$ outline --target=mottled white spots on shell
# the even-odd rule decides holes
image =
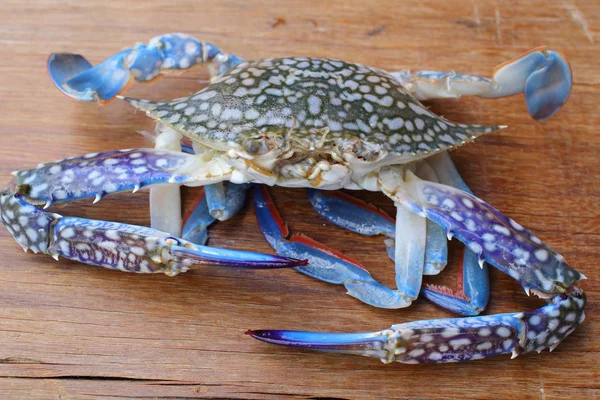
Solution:
[[[198,51],[198,46],[195,42],[191,41],[187,41],[185,45],[184,44],[184,49],[185,53],[189,56],[196,56],[196,55]]]
[[[321,109],[321,100],[318,96],[311,95],[308,99],[309,112],[314,115],[318,115],[320,113]]]
[[[495,236],[492,234],[488,232],[487,232],[482,235],[482,239],[485,241],[487,241],[491,242],[495,241]]]
[[[482,351],[491,349],[492,347],[492,343],[490,342],[484,342],[482,343],[477,345],[476,348],[478,351]]]
[[[529,320],[528,322],[533,325],[536,325],[540,324],[541,321],[541,317],[538,315],[533,315]]]
[[[441,336],[445,338],[453,337],[459,334],[460,334],[460,330],[457,328],[451,327],[447,327],[449,328],[445,328],[441,333]]]
[[[217,117],[220,115],[222,107],[221,106],[219,103],[214,103],[211,109],[211,114],[212,112],[213,117]]]
[[[172,108],[175,110],[180,110],[187,107],[187,103],[183,102],[178,104],[177,104]]]
[[[471,251],[473,251],[473,253],[478,254],[478,255],[482,253],[482,248],[480,244],[475,242],[471,242],[468,246]]]
[[[376,85],[374,88],[376,93],[382,95],[386,94],[388,92],[387,89],[383,88],[382,86]]]
[[[408,356],[413,357],[418,357],[424,354],[425,352],[425,350],[423,349],[414,349],[408,353]]]
[[[267,96],[263,95],[259,96],[256,100],[256,104],[258,105],[261,105],[263,102],[267,100]]]
[[[201,115],[197,115],[191,118],[190,121],[193,123],[200,123],[205,121],[209,119],[208,115],[204,114],[199,114]]]
[[[90,180],[92,180],[100,176],[101,175],[99,171],[95,170],[88,174],[87,178]]]
[[[511,333],[510,329],[504,326],[502,326],[496,329],[496,333],[498,336],[506,338],[510,336],[511,334]]]
[[[204,101],[216,96],[217,92],[214,90],[209,90],[211,91],[202,92],[196,95],[191,99],[196,100]]]
[[[473,208],[474,206],[474,205],[473,201],[466,197],[462,197],[461,201],[462,201],[465,206],[469,208]]]
[[[523,226],[522,226],[512,219],[509,219],[510,224],[517,230],[524,230]]]
[[[467,219],[465,222],[465,224],[466,228],[470,231],[475,232],[477,229],[476,223],[472,220],[471,219]]]
[[[484,249],[485,247],[486,251],[492,252],[496,250],[497,248],[496,244],[492,242],[485,242],[484,245]]]
[[[542,244],[542,241],[538,238],[536,236],[532,236],[531,235],[530,240],[533,242],[537,244]]]
[[[169,57],[170,58],[166,58],[163,62],[163,68],[171,68],[175,66],[176,64],[175,60]]]
[[[493,230],[506,236],[510,236],[510,230],[504,226],[496,224],[493,224],[492,228]]]
[[[454,201],[449,198],[446,198],[442,203],[442,207],[444,207],[448,209],[454,209],[456,205]]]
[[[160,168],[164,167],[168,165],[168,160],[163,158],[159,158],[161,159],[156,160],[155,165]]]
[[[423,120],[419,118],[417,118],[414,120],[416,128],[419,130],[423,130],[425,124]]]
[[[356,90],[359,86],[359,85],[356,81],[352,80],[348,80],[344,82],[344,86],[349,88],[352,90]]]
[[[426,334],[424,334],[420,336],[420,340],[423,342],[427,343],[432,341],[433,340],[433,336]]]
[[[75,231],[73,228],[69,227],[66,228],[60,231],[60,234],[63,238],[68,239],[73,238],[75,235]]]
[[[195,113],[196,112],[196,108],[192,106],[190,107],[189,107],[184,110],[184,114],[187,116],[189,116]]]
[[[226,120],[238,120],[242,118],[242,112],[238,109],[234,109],[228,108],[223,111],[223,112],[221,116],[221,119]]]
[[[109,229],[105,231],[105,236],[109,239],[118,241],[119,239],[120,241],[120,236],[118,233],[118,231]]]
[[[330,120],[329,122],[328,120],[328,127],[333,131],[340,131],[342,130],[342,126],[339,122]]]
[[[408,105],[415,113],[419,115],[423,115],[432,116],[431,112],[419,105],[411,102],[408,102]]]
[[[460,348],[468,345],[471,344],[471,340],[467,338],[461,338],[459,339],[451,340],[450,339],[449,344],[454,350],[458,350]]]
[[[396,130],[400,129],[404,125],[404,121],[402,118],[398,117],[396,117],[388,122],[388,126],[390,130]]]
[[[234,96],[239,97],[243,97],[247,95],[248,93],[247,89],[244,87],[238,87],[234,93],[233,94]]]
[[[48,171],[50,174],[54,174],[59,173],[62,169],[63,168],[59,165],[54,165],[48,169]]]
[[[458,212],[454,211],[450,213],[450,216],[454,219],[460,222],[463,221],[463,218]]]
[[[249,120],[253,120],[258,118],[260,114],[259,113],[256,109],[252,108],[247,110],[246,110],[244,114],[245,118]]]
[[[488,328],[482,328],[478,330],[478,335],[482,337],[486,337],[490,335],[491,334],[491,330]]]
[[[390,96],[384,96],[379,102],[379,104],[386,107],[390,107],[393,103],[393,98]]]
[[[539,261],[544,262],[548,260],[549,254],[545,249],[536,249],[534,253],[535,256]]]
[[[381,80],[378,76],[374,75],[369,75],[366,80],[372,83],[379,83]]]

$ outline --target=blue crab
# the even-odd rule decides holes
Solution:
[[[173,275],[199,264],[263,267],[291,267],[326,282],[343,284],[350,295],[370,305],[387,308],[408,307],[420,294],[444,308],[469,318],[429,320],[395,325],[379,332],[348,334],[271,330],[247,331],[253,337],[269,343],[378,357],[385,362],[451,362],[553,349],[584,320],[585,293],[576,285],[585,277],[533,234],[472,194],[445,152],[502,127],[457,124],[431,113],[419,100],[470,95],[492,98],[524,93],[528,112],[538,121],[552,116],[567,100],[572,82],[570,67],[562,55],[540,47],[497,67],[492,78],[448,72],[388,72],[362,65],[322,58],[294,57],[248,61],[224,53],[214,45],[183,34],[166,34],[121,52],[94,67],[81,55],[58,53],[48,59],[50,78],[63,93],[80,100],[107,102],[119,97],[157,120],[153,148],[110,151],[41,164],[37,168],[16,172],[15,182],[0,197],[1,220],[22,247],[103,267],[138,272],[163,272]],[[364,235],[385,235],[389,255],[395,262],[397,290],[378,283],[362,265],[307,237],[290,235],[265,187],[274,185],[309,188],[309,198],[318,213],[330,222]],[[151,228],[65,217],[43,210],[51,205],[91,196],[97,201],[107,194],[150,187]],[[268,242],[280,256],[274,256],[205,247],[206,228],[216,220],[227,220],[241,208],[248,188],[253,186],[257,220]],[[170,70],[179,70],[207,62],[213,75],[210,85],[190,96],[170,101],[142,100],[118,96],[134,81],[150,81]],[[487,305],[489,287],[485,262],[518,280],[526,291],[547,300],[548,305],[535,311],[476,317]],[[454,237],[465,244],[462,272],[463,288],[456,293],[446,287],[422,286],[422,275],[439,273],[447,263],[447,238]],[[396,219],[341,192],[337,189],[380,191],[396,203]],[[193,211],[182,221],[179,195],[180,185],[205,187]]]

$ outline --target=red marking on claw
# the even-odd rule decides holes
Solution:
[[[372,204],[368,203],[364,201],[342,192],[338,191],[334,191],[332,192],[327,194],[327,195],[338,198],[349,203],[379,215],[383,217],[391,222],[395,224],[395,219],[390,216],[385,212]]]
[[[274,220],[281,231],[281,235],[285,238],[289,236],[289,230],[278,211],[268,190],[263,185],[259,185],[259,189],[262,193],[265,201],[270,212]]]
[[[201,188],[201,192],[197,198],[194,202],[193,206],[186,212],[182,220],[182,224],[185,225],[193,213],[200,203],[205,197],[205,195],[204,188]]]
[[[468,302],[469,302],[469,300],[465,294],[461,292],[456,292],[447,286],[430,284],[425,284],[425,287],[430,290],[438,293],[450,296],[464,300]]]
[[[290,238],[290,242],[294,242],[301,243],[307,246],[314,248],[323,252],[329,255],[337,258],[347,262],[356,266],[367,272],[369,271],[360,263],[352,258],[326,246],[319,242],[303,234],[295,234]]]

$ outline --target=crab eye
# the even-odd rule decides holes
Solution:
[[[16,189],[16,193],[23,196],[28,197],[31,192],[32,188],[32,186],[28,184],[19,184]]]
[[[254,139],[246,139],[243,143],[243,147],[245,151],[249,154],[253,155],[258,153],[261,147],[261,143],[258,140]]]

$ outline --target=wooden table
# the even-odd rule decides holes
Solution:
[[[53,51],[80,52],[95,63],[129,45],[169,31],[186,32],[246,58],[304,55],[333,57],[394,70],[403,68],[453,70],[489,75],[494,66],[540,44],[567,54],[575,73],[574,89],[567,106],[549,121],[536,125],[527,115],[522,96],[492,101],[469,99],[431,102],[433,110],[459,122],[508,124],[511,128],[485,137],[452,153],[457,165],[475,193],[530,228],[589,278],[583,284],[589,296],[588,320],[553,353],[530,354],[511,361],[508,357],[456,365],[384,365],[375,359],[299,351],[265,345],[242,334],[248,328],[286,328],[353,331],[375,330],[409,320],[448,317],[447,313],[420,299],[407,310],[386,311],[370,308],[344,294],[344,288],[319,282],[292,271],[248,272],[209,268],[172,278],[164,276],[137,276],[24,253],[3,228],[0,233],[0,398],[280,398],[288,395],[297,398],[600,398],[600,349],[598,249],[600,245],[600,143],[598,101],[600,94],[600,3],[594,0],[538,1],[374,1],[345,0],[332,2],[231,0],[207,2],[92,1],[74,2],[5,0],[1,9],[0,40],[0,180],[6,183],[12,170],[31,168],[39,162],[92,152],[149,145],[135,130],[152,129],[152,121],[119,101],[103,107],[63,97],[52,85],[45,71],[46,57]],[[363,262],[384,282],[393,284],[393,266],[384,253],[382,238],[364,238],[327,224],[314,213],[302,192],[277,189],[273,194],[293,232],[305,232]],[[61,212],[72,215],[148,224],[147,193],[110,196],[92,208],[91,201],[78,202]],[[211,245],[268,251],[249,204],[239,216],[210,230]],[[526,297],[518,283],[493,269],[489,314],[538,308],[540,300]],[[206,75],[196,72],[133,88],[128,94],[156,99],[178,97],[195,92]],[[459,246],[452,244],[452,264],[442,279],[454,286]],[[360,193],[361,197],[393,213],[393,205],[382,196]],[[195,190],[184,190],[188,206]]]

